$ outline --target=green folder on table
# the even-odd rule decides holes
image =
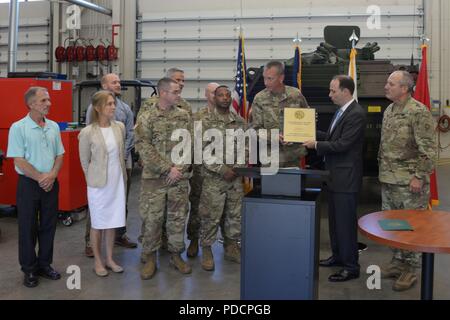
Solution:
[[[385,219],[383,220],[379,220],[378,222],[381,227],[384,231],[412,231],[414,230],[407,220],[393,219]]]

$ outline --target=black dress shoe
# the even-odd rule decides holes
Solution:
[[[47,279],[54,280],[59,280],[61,277],[60,273],[53,269],[52,267],[48,266],[49,267],[41,268],[39,269],[38,274],[38,275]]]
[[[366,244],[359,242],[358,243],[358,253],[362,253],[360,252],[367,250],[367,248],[368,248]]]
[[[39,283],[38,278],[36,273],[31,272],[29,273],[25,273],[24,276],[24,281],[23,283],[25,287],[31,288],[36,287]]]
[[[335,259],[334,256],[331,256],[331,257],[319,261],[319,265],[323,267],[329,267],[338,266],[342,266],[342,264]]]
[[[359,278],[360,274],[359,272],[351,272],[347,270],[343,269],[338,272],[329,276],[328,280],[331,282],[342,282],[347,281],[353,279]]]

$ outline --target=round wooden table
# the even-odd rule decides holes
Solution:
[[[375,242],[388,246],[401,249],[418,252],[422,252],[422,264],[421,297],[422,300],[432,300],[433,296],[434,253],[450,253],[450,212],[438,211],[410,210],[389,210],[371,213],[360,218],[358,222],[360,232]],[[384,219],[399,219],[408,221],[414,230],[412,231],[384,231],[377,222]]]

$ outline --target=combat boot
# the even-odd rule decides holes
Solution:
[[[148,261],[151,254],[152,253],[141,253],[141,263],[145,264]]]
[[[189,246],[187,250],[187,256],[191,258],[193,258],[197,256],[199,251],[199,243],[198,239],[192,239],[190,242]]]
[[[224,256],[225,260],[231,261],[233,262],[240,263],[241,261],[240,249],[236,241],[226,239],[224,242]]]
[[[417,281],[417,277],[415,273],[415,268],[411,267],[406,267],[395,282],[394,283],[392,289],[395,291],[404,291],[409,289],[412,288]]]
[[[209,271],[213,271],[215,268],[213,254],[211,248],[211,246],[204,246],[206,247],[202,247],[202,258],[201,265],[204,270]]]
[[[144,266],[142,267],[141,272],[141,279],[146,280],[151,279],[154,275],[156,271],[156,252],[152,252],[152,253],[146,255],[147,259],[147,260]]]
[[[407,266],[405,263],[397,259],[392,259],[392,261],[386,266],[381,268],[381,276],[383,279],[394,278],[398,278],[405,269]]]
[[[180,273],[185,274],[189,274],[192,272],[192,268],[181,258],[180,254],[173,253],[170,258],[170,264],[180,272]]]

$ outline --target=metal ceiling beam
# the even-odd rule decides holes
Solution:
[[[87,1],[81,0],[65,0],[68,2],[79,6],[82,7],[98,12],[105,15],[112,16],[112,10]]]

